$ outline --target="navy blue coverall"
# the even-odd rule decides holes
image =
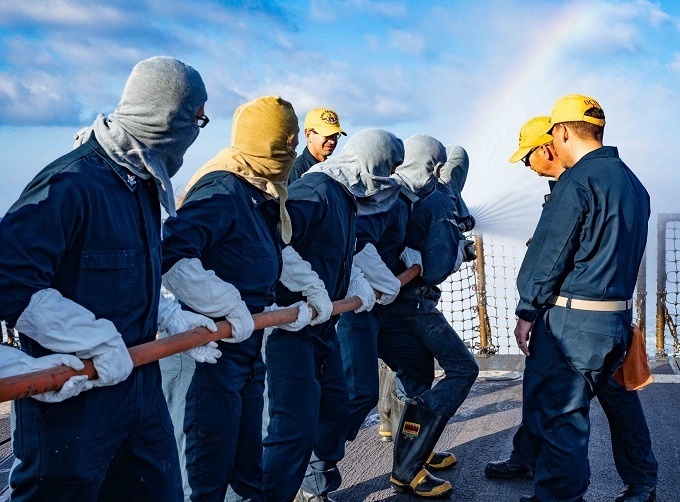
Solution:
[[[197,363],[187,392],[182,426],[186,439],[186,467],[192,500],[224,500],[228,484],[237,496],[249,500],[263,500],[262,479],[262,441],[261,430],[264,384],[264,366],[261,354],[263,330],[257,330],[245,341],[238,343],[217,342],[222,354],[215,364]],[[218,278],[235,286],[252,314],[261,312],[275,301],[275,286],[281,274],[281,243],[276,227],[279,220],[278,201],[265,198],[262,192],[233,173],[220,171],[206,174],[189,191],[175,218],[169,218],[164,225],[162,248],[164,273],[182,258],[199,258],[205,269],[214,271]],[[165,391],[173,392],[171,385]]]
[[[616,468],[619,475],[625,485],[634,484],[653,486],[657,485],[658,465],[652,450],[650,433],[640,399],[636,391],[629,391],[610,378],[606,386],[601,390],[597,396],[609,423],[613,455]],[[521,463],[535,470],[536,464],[536,456],[524,426],[520,425],[513,438],[513,449],[510,456],[513,461]],[[549,186],[551,192],[559,180],[549,180]],[[549,195],[545,195],[545,201],[549,200]]]
[[[111,160],[93,137],[86,143],[52,163],[36,176],[0,223],[0,317],[13,325],[26,307],[33,294],[46,288],[56,289],[64,296],[113,323],[129,348],[156,339],[158,305],[161,286],[160,257],[160,206],[154,181],[140,179]],[[151,363],[134,369],[126,380],[115,385],[95,388],[60,403],[44,403],[28,397],[15,401],[16,427],[13,437],[13,450],[18,462],[11,474],[12,500],[27,500],[182,500],[180,471],[170,417],[161,389],[161,379],[158,363]],[[20,333],[21,349],[35,358],[52,352]]]
[[[421,252],[424,273],[404,286],[394,302],[376,311],[381,326],[377,349],[382,360],[396,372],[396,383],[399,394],[411,398],[419,396],[423,399],[425,407],[443,416],[451,417],[466,398],[478,374],[478,366],[470,352],[437,307],[440,293],[437,285],[444,281],[454,270],[461,233],[457,225],[455,205],[451,198],[441,191],[434,188],[430,193],[420,198],[412,207],[406,235],[406,246]],[[435,358],[445,372],[445,376],[433,387]],[[400,262],[398,272],[405,270],[404,264]]]
[[[346,383],[349,392],[350,406],[347,440],[354,440],[368,414],[375,406],[379,398],[378,357],[378,333],[380,329],[379,318],[375,315],[383,306],[376,303],[372,311],[356,313],[352,311],[341,314],[337,327],[337,334],[340,344]],[[357,217],[357,239],[356,250],[357,254],[369,243],[374,245],[384,263],[396,275],[400,267],[400,255],[403,250],[411,202],[402,193],[393,206],[382,213]]]
[[[276,329],[269,336],[265,347],[270,421],[264,441],[264,484],[266,501],[291,502],[301,485],[306,492],[325,493],[339,488],[341,478],[336,462],[343,458],[348,414],[348,396],[343,373],[342,359],[335,329],[339,316],[334,316],[326,322],[294,332]],[[308,262],[324,283],[331,300],[344,299],[348,289],[355,246],[356,203],[350,193],[339,183],[322,173],[312,173],[304,176],[289,187],[289,198],[286,204],[292,223],[293,233],[291,245]],[[300,293],[292,293],[279,283],[276,292],[277,304],[288,305],[304,299]]]
[[[288,179],[288,185],[289,185],[296,181],[313,166],[319,163],[319,162],[311,153],[307,147],[305,147],[301,155],[297,156],[291,168]]]
[[[519,303],[516,313],[520,318],[533,324],[524,378],[523,422],[537,456],[535,494],[540,501],[580,501],[587,489],[590,473],[587,456],[590,427],[589,418],[590,401],[607,383],[614,368],[622,358],[630,338],[632,310],[605,312],[550,305],[550,295],[593,301],[618,301],[631,299],[647,237],[647,222],[650,214],[649,197],[639,180],[619,158],[617,148],[602,147],[587,154],[562,174],[544,208],[518,276]]]

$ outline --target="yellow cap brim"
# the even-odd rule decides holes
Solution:
[[[528,152],[534,147],[521,147],[523,148],[519,148],[510,158],[508,162],[513,163],[517,162],[529,153]]]
[[[532,149],[545,145],[553,141],[553,137],[549,134],[543,134],[537,138],[529,144],[521,147],[510,157],[509,162],[514,163],[519,161],[525,157]]]

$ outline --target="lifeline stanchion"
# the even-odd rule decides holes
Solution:
[[[0,379],[0,402],[13,400],[60,389],[67,380],[76,375],[87,375],[90,380],[98,376],[91,360],[84,360],[85,369],[78,371],[66,366],[60,366],[53,368]],[[131,347],[129,351],[134,368],[180,352],[231,336],[231,325],[226,321],[217,322],[217,332],[212,332],[204,328],[199,328]],[[297,319],[298,312],[297,308],[287,308],[279,310],[253,314],[255,330],[293,322]],[[356,296],[333,302],[332,316],[361,307],[361,300]],[[403,286],[419,275],[421,266],[415,264],[397,277]]]

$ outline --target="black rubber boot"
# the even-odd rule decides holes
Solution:
[[[426,463],[426,468],[431,471],[441,471],[451,469],[457,464],[457,459],[453,453],[448,451],[438,452],[433,451],[429,457]]]
[[[409,492],[419,497],[429,498],[447,495],[452,492],[452,485],[447,481],[432,476],[425,467],[426,462],[431,454],[449,419],[426,408],[418,397],[406,403],[399,425],[399,433],[394,435],[394,451],[392,475],[390,481],[394,489],[400,492]]]
[[[394,374],[390,368],[382,363],[379,369],[379,392],[378,411],[380,422],[378,430],[378,434],[381,441],[390,442],[393,440],[391,417],[392,415],[392,394],[397,391],[394,379]]]

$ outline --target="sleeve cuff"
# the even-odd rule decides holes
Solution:
[[[533,323],[538,315],[539,311],[540,310],[516,310],[516,315],[521,319]]]

